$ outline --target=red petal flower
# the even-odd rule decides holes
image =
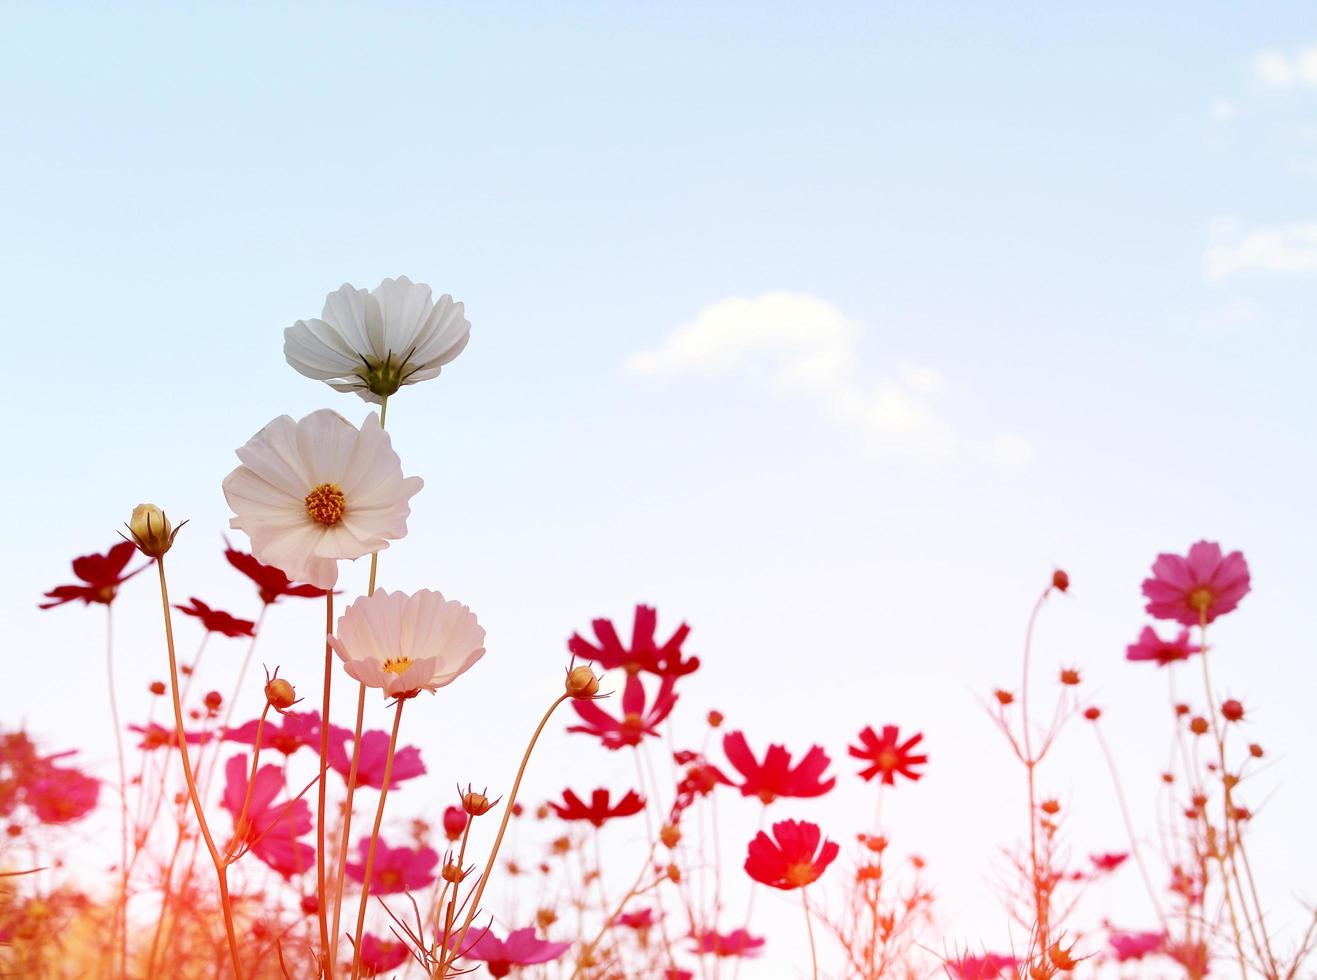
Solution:
[[[175,605],[174,608],[190,616],[200,619],[205,630],[233,638],[244,636],[250,637],[254,635],[255,625],[253,621],[238,618],[220,610],[213,609],[196,597],[191,597],[189,605]]]
[[[744,796],[757,795],[766,805],[779,797],[809,798],[822,795],[835,786],[835,777],[820,780],[831,761],[820,746],[811,747],[794,769],[791,765],[791,755],[782,745],[769,745],[762,763],[756,760],[743,733],[736,730],[725,736],[723,742],[724,751],[731,765],[740,773],[744,781],[739,788]]]
[[[610,806],[610,790],[601,788],[593,791],[590,804],[586,805],[571,789],[564,790],[562,804],[552,801],[548,804],[561,819],[572,821],[577,820],[587,820],[596,827],[600,827],[609,819],[630,816],[640,812],[644,807],[645,801],[633,790],[629,790],[620,800]]]
[[[754,957],[766,943],[765,939],[753,936],[744,929],[738,929],[724,934],[713,931],[694,933],[691,938],[696,942],[695,952],[702,954],[710,953],[718,957]]]
[[[73,573],[86,584],[58,586],[45,594],[45,598],[53,600],[39,605],[40,609],[49,609],[79,599],[85,604],[97,603],[109,605],[113,602],[120,585],[147,567],[143,565],[126,575],[121,574],[137,550],[133,543],[125,541],[112,547],[104,554],[89,554],[74,559],[72,563]]]
[[[422,888],[432,883],[436,876],[434,871],[439,859],[437,852],[427,846],[416,850],[408,847],[391,847],[382,840],[377,842],[372,872],[371,894],[393,894]],[[349,878],[362,883],[365,877],[365,866],[370,846],[370,838],[362,838],[358,843],[359,862],[348,862],[346,868]]]
[[[1140,960],[1146,955],[1160,951],[1168,939],[1164,932],[1112,932],[1109,936],[1109,941],[1118,961]]]
[[[1137,641],[1127,647],[1126,659],[1132,661],[1154,661],[1161,667],[1177,661],[1187,660],[1190,655],[1201,651],[1201,646],[1190,644],[1188,628],[1182,628],[1175,640],[1163,640],[1154,629],[1150,626],[1143,628]]]
[[[663,677],[652,701],[646,708],[646,694],[643,682],[638,674],[629,674],[627,679],[621,702],[622,715],[619,719],[604,711],[594,700],[572,700],[572,707],[586,724],[568,727],[567,732],[581,732],[599,737],[604,747],[614,750],[639,744],[645,736],[658,736],[657,727],[670,714],[679,697],[673,690],[674,677]]]
[[[309,805],[305,799],[298,799],[290,806],[285,802],[275,803],[284,783],[281,767],[272,764],[259,767],[252,786],[246,819],[242,826],[235,826],[234,835],[245,843],[253,855],[286,878],[306,871],[315,865],[315,852],[311,846],[296,839],[311,831],[313,825]],[[225,769],[226,781],[222,804],[236,823],[242,814],[243,805],[247,795],[250,764],[246,755],[235,755],[227,763]]]
[[[596,662],[603,670],[623,668],[630,674],[645,671],[664,677],[675,678],[689,674],[698,669],[700,661],[696,656],[683,661],[681,648],[690,631],[685,622],[660,646],[655,639],[657,616],[655,608],[641,604],[636,607],[630,648],[623,645],[611,620],[603,618],[593,620],[591,624],[598,644],[592,644],[577,633],[568,640],[568,649],[575,656]]]
[[[946,967],[957,980],[994,980],[1002,975],[1003,971],[1009,971],[1012,978],[1018,962],[1014,957],[1001,954],[985,953],[981,956],[966,955],[946,962]]]
[[[490,928],[480,930],[473,928],[469,931],[459,955],[468,959],[484,961],[491,975],[495,977],[506,977],[514,966],[527,966],[551,962],[558,959],[571,947],[571,943],[549,941],[540,939],[536,936],[534,926],[509,932],[507,938],[500,941]],[[453,936],[451,942],[455,944],[457,937]]]
[[[408,948],[402,943],[392,940],[382,940],[368,933],[362,936],[361,943],[360,961],[363,972],[370,976],[395,970],[409,958]]]
[[[791,890],[807,886],[817,880],[838,855],[840,846],[831,841],[823,841],[820,829],[815,823],[786,820],[773,824],[771,837],[762,831],[750,842],[744,867],[749,876],[758,882],[783,890]]]
[[[917,733],[904,742],[899,741],[898,726],[884,725],[880,738],[869,725],[859,733],[860,745],[848,747],[849,754],[855,758],[873,763],[858,773],[866,782],[881,773],[881,782],[887,785],[895,785],[895,776],[899,774],[914,781],[922,777],[922,773],[916,772],[913,768],[927,763],[928,755],[914,753],[913,749],[923,738],[922,733]]]
[[[313,585],[292,583],[282,570],[262,563],[250,554],[226,546],[225,557],[233,567],[249,578],[257,587],[262,602],[268,605],[276,602],[283,597],[304,597],[311,598],[324,596],[326,591]]]
[[[1238,551],[1223,556],[1220,546],[1216,542],[1199,541],[1190,547],[1188,556],[1160,553],[1152,566],[1152,576],[1142,583],[1142,592],[1148,600],[1146,611],[1156,618],[1175,620],[1186,626],[1208,623],[1233,610],[1250,590],[1250,572],[1242,553]]]

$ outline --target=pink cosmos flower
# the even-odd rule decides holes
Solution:
[[[358,761],[357,786],[365,785],[375,789],[382,788],[388,752],[389,733],[379,730],[363,732]],[[425,774],[427,770],[422,761],[419,747],[410,746],[395,750],[389,788],[395,788],[400,782]],[[352,751],[351,732],[342,740],[330,740],[329,764],[346,782],[349,777]]]
[[[267,717],[264,725],[260,726],[262,750],[274,749],[288,757],[302,747],[309,747],[319,753],[321,721],[319,713],[314,711],[298,712],[288,711],[277,717]],[[258,719],[253,719],[240,726],[225,730],[224,740],[254,746],[259,723]],[[334,747],[353,736],[351,731],[331,723],[330,731],[331,760]]]
[[[807,798],[820,796],[832,789],[836,782],[835,777],[821,779],[830,762],[829,758],[820,746],[812,746],[796,766],[792,769],[790,753],[782,745],[769,745],[762,763],[756,760],[743,733],[736,731],[725,736],[723,742],[724,751],[730,763],[744,777],[744,782],[739,788],[744,796],[757,795],[765,805],[780,797]]]
[[[1104,853],[1090,855],[1090,860],[1094,866],[1096,871],[1100,873],[1107,873],[1112,872],[1121,866],[1129,857],[1128,853]]]
[[[384,940],[367,933],[362,936],[360,962],[365,975],[371,976],[397,969],[409,958],[408,948],[402,943],[394,940]]]
[[[1013,971],[1019,962],[1013,957],[1001,954],[985,953],[981,956],[964,955],[956,959],[946,961],[945,965],[950,975],[960,980],[994,980],[1001,975],[1003,971]]]
[[[425,887],[434,881],[439,855],[431,848],[425,847],[415,850],[406,846],[393,848],[380,839],[376,846],[370,891],[374,895],[399,893]],[[349,878],[362,883],[365,877],[365,865],[370,847],[370,838],[363,838],[358,842],[359,862],[348,862],[346,868]]]
[[[1173,620],[1187,626],[1213,622],[1217,617],[1233,610],[1250,589],[1250,576],[1248,566],[1241,552],[1235,551],[1223,557],[1221,547],[1216,542],[1199,541],[1190,547],[1188,556],[1160,553],[1152,566],[1152,577],[1143,581],[1142,590],[1148,600],[1146,611],[1156,618]]]
[[[631,674],[627,678],[621,702],[622,716],[617,718],[605,711],[594,700],[572,700],[572,707],[586,724],[568,727],[568,732],[581,732],[598,737],[605,748],[612,750],[638,745],[646,735],[657,736],[657,726],[670,714],[678,699],[673,689],[675,681],[673,677],[663,677],[652,701],[646,708],[646,694],[643,682],[638,674]]]
[[[871,726],[866,726],[859,734],[860,745],[847,747],[852,757],[869,762],[868,766],[859,772],[860,777],[868,781],[880,774],[883,785],[895,785],[897,774],[916,782],[923,775],[914,768],[928,762],[928,755],[915,752],[915,748],[923,738],[922,733],[917,733],[901,742],[897,725],[884,725],[880,737]]]
[[[637,931],[644,931],[652,928],[659,922],[654,916],[654,911],[651,907],[635,911],[624,913],[614,918],[613,925],[633,929]]]
[[[1109,936],[1109,941],[1118,961],[1140,960],[1146,955],[1160,951],[1168,938],[1164,932],[1112,932]]]
[[[655,641],[657,614],[653,607],[641,604],[636,606],[631,645],[627,647],[623,645],[611,620],[603,618],[593,620],[591,625],[597,641],[594,645],[576,633],[568,640],[568,649],[574,656],[593,661],[603,670],[623,668],[631,675],[643,670],[664,677],[675,678],[689,674],[698,669],[700,662],[697,657],[682,660],[682,646],[690,631],[685,622],[661,645]]]
[[[305,799],[298,799],[289,806],[286,802],[276,803],[275,799],[285,787],[281,767],[273,764],[262,766],[257,771],[245,820],[241,826],[237,826],[247,793],[250,764],[246,755],[232,756],[225,766],[226,781],[222,804],[235,822],[234,836],[242,841],[256,857],[287,879],[314,867],[315,853],[311,846],[296,839],[312,830],[313,823],[309,806]]]
[[[100,786],[99,781],[76,770],[51,766],[44,767],[33,783],[26,788],[25,799],[39,820],[48,824],[63,824],[78,820],[90,813],[96,806]]]
[[[213,632],[232,638],[254,635],[255,625],[253,621],[237,618],[226,612],[217,609],[213,609],[196,597],[192,597],[187,605],[177,604],[173,607],[189,616],[199,619],[207,632]]]
[[[711,954],[717,957],[755,957],[767,941],[763,938],[755,937],[742,927],[733,931],[723,934],[712,930],[694,934],[692,938],[695,942],[695,952],[702,954]]]
[[[497,978],[508,976],[514,966],[528,966],[556,961],[571,947],[571,943],[542,940],[536,937],[534,927],[528,927],[510,932],[506,938],[500,941],[489,927],[479,931],[473,927],[463,942],[463,947],[459,955],[467,959],[484,961],[491,975]],[[454,936],[451,941],[455,943],[458,937]]]
[[[1160,666],[1166,666],[1174,662],[1188,659],[1190,655],[1201,651],[1201,647],[1190,643],[1190,634],[1188,628],[1182,628],[1174,640],[1163,640],[1151,626],[1145,626],[1136,642],[1127,647],[1126,659],[1132,661],[1154,661]]]
[[[177,745],[176,729],[168,728],[153,722],[145,726],[129,723],[128,730],[143,735],[142,740],[137,747],[146,751],[161,749],[176,749]],[[207,744],[216,735],[212,732],[200,731],[189,732],[185,730],[184,739],[187,744]]]

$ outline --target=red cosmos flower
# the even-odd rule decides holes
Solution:
[[[848,747],[849,754],[855,758],[873,763],[858,773],[866,782],[881,772],[883,785],[895,785],[895,776],[899,774],[917,782],[923,773],[914,771],[914,767],[928,763],[928,755],[916,754],[911,750],[923,739],[922,733],[916,733],[904,742],[899,742],[898,726],[884,725],[880,738],[869,725],[859,733],[860,745]]]
[[[723,934],[711,930],[692,934],[692,939],[696,942],[695,951],[699,954],[712,954],[718,957],[752,957],[757,955],[766,942],[765,938],[755,937],[742,928]]]
[[[831,841],[823,841],[820,829],[815,823],[786,820],[773,824],[771,838],[761,830],[750,843],[744,867],[749,876],[758,882],[783,890],[791,890],[807,886],[818,879],[839,853],[839,845]]]
[[[1146,611],[1157,618],[1175,620],[1188,627],[1213,620],[1233,610],[1250,589],[1249,569],[1241,552],[1235,551],[1223,557],[1220,545],[1214,542],[1200,541],[1190,547],[1188,556],[1160,553],[1152,566],[1152,577],[1142,582],[1142,592],[1148,600]]]
[[[654,916],[654,911],[651,907],[633,912],[629,912],[619,915],[613,920],[613,925],[629,928],[639,931],[644,931],[652,928],[659,922]]]
[[[464,809],[458,806],[448,806],[443,812],[443,825],[445,833],[449,841],[457,841],[465,831],[469,818]]]
[[[945,965],[951,975],[959,980],[993,980],[1001,975],[1003,971],[1013,971],[1019,962],[1013,957],[1001,954],[985,953],[981,956],[964,955],[956,959],[946,961]]]
[[[40,609],[49,609],[79,599],[85,604],[98,603],[108,605],[113,602],[119,586],[148,566],[143,565],[126,575],[121,574],[136,552],[136,546],[131,542],[125,541],[111,547],[105,554],[91,554],[78,557],[72,561],[72,572],[86,584],[59,586],[44,594],[45,598],[53,600],[39,605]]]
[[[1119,962],[1125,962],[1129,960],[1140,960],[1146,955],[1160,951],[1168,938],[1164,932],[1113,932],[1109,936],[1109,942]]]
[[[388,752],[389,736],[387,732],[377,730],[363,733],[358,762],[357,786],[365,785],[377,789],[382,788]],[[419,748],[410,746],[396,750],[390,780],[391,789],[403,781],[425,774],[427,770],[422,762]],[[329,756],[329,765],[341,775],[346,783],[349,777],[352,751],[351,738],[352,733],[344,730],[346,737],[340,740],[331,737]]]
[[[514,966],[525,966],[551,962],[558,959],[571,947],[571,943],[546,941],[536,937],[534,927],[526,927],[509,933],[505,940],[499,940],[489,927],[479,931],[471,929],[463,943],[463,947],[459,955],[468,959],[484,961],[491,975],[497,978],[508,976]],[[450,941],[455,944],[457,936]]]
[[[1184,941],[1165,943],[1161,951],[1184,967],[1189,976],[1204,976],[1208,973],[1209,961],[1209,953],[1205,944],[1201,942],[1191,944]]]
[[[1161,667],[1177,661],[1187,660],[1191,654],[1201,652],[1201,646],[1190,644],[1190,636],[1188,628],[1182,628],[1175,640],[1163,640],[1151,626],[1145,626],[1139,636],[1137,642],[1127,647],[1126,659],[1132,661],[1154,661]]]
[[[624,647],[611,620],[600,618],[592,621],[592,627],[598,643],[594,645],[576,633],[568,640],[568,649],[575,656],[596,662],[602,669],[624,668],[630,674],[645,671],[664,677],[675,678],[689,674],[698,669],[700,662],[696,656],[683,661],[681,647],[689,633],[689,628],[684,622],[664,644],[658,645],[655,640],[657,614],[655,608],[641,604],[636,606],[631,646]]]
[[[88,776],[77,770],[49,766],[44,769],[25,790],[25,800],[40,821],[49,824],[60,824],[69,823],[83,818],[95,808],[98,798],[100,784],[98,780]]]
[[[272,764],[259,767],[253,784],[245,824],[237,826],[247,794],[250,765],[246,755],[232,756],[225,766],[226,783],[222,803],[235,822],[234,836],[245,844],[256,857],[287,879],[314,867],[315,853],[311,846],[296,839],[312,830],[313,822],[306,799],[298,799],[289,806],[286,802],[276,804],[275,799],[284,787],[280,766]]]
[[[779,797],[810,798],[822,795],[835,786],[835,776],[824,781],[820,779],[831,761],[821,747],[813,745],[793,770],[790,754],[783,745],[769,745],[762,764],[756,760],[743,733],[735,730],[724,737],[723,748],[730,763],[743,777],[744,783],[739,787],[743,796],[757,795],[766,805]]]
[[[642,680],[637,674],[631,674],[627,678],[621,702],[622,718],[615,718],[606,712],[593,700],[572,700],[572,707],[586,724],[568,727],[567,732],[580,732],[597,736],[605,747],[611,750],[638,745],[646,735],[657,736],[657,727],[671,712],[678,698],[673,689],[675,681],[671,676],[663,678],[651,704],[646,710],[646,694]]]
[[[372,872],[371,894],[393,894],[425,887],[435,880],[435,869],[439,859],[437,852],[427,846],[416,850],[404,846],[393,848],[380,839],[377,844]],[[362,838],[358,843],[360,862],[348,862],[346,868],[349,878],[362,883],[365,877],[365,865],[370,849],[370,838]]]
[[[408,947],[399,941],[380,939],[368,933],[362,936],[361,945],[360,964],[365,975],[371,976],[394,970],[403,964],[409,957]]]
[[[262,727],[257,719],[253,719],[236,728],[226,729],[223,739],[241,744],[254,745],[257,731],[260,726],[262,748],[274,749],[288,757],[304,745],[319,752],[321,721],[319,713],[313,711],[301,712],[287,711],[279,719],[268,717]],[[330,734],[331,754],[334,745],[352,737],[353,732],[331,723]]]
[[[257,587],[262,602],[267,605],[273,604],[284,596],[313,598],[324,596],[327,591],[308,584],[293,584],[282,570],[262,563],[251,555],[228,546],[226,541],[225,557],[232,566],[250,579]]]
[[[634,815],[642,811],[645,804],[645,800],[633,790],[629,791],[611,807],[609,790],[602,788],[592,791],[591,802],[588,806],[570,789],[563,790],[563,804],[551,801],[548,804],[560,819],[571,821],[586,820],[596,827],[601,827],[607,820]]]
[[[255,622],[238,618],[220,610],[213,609],[196,597],[191,597],[189,606],[176,604],[174,608],[190,616],[199,618],[206,631],[219,633],[227,637],[254,636]]]
[[[1090,855],[1090,860],[1098,873],[1112,872],[1122,865],[1129,857],[1128,853],[1104,853]]]
[[[176,729],[164,727],[153,722],[144,727],[136,724],[128,724],[128,729],[143,736],[137,748],[148,751],[163,748],[169,749],[177,747]],[[186,744],[206,744],[216,735],[211,732],[188,732],[185,730],[184,737]]]

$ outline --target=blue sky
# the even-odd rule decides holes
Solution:
[[[21,358],[3,493],[9,507],[3,619],[10,653],[0,711],[56,741],[105,745],[98,616],[73,610],[36,614],[35,597],[65,577],[69,556],[106,545],[135,502],[150,498],[191,521],[174,589],[250,614],[251,597],[218,560],[230,453],[272,416],[330,406],[357,418],[365,406],[293,374],[280,357],[282,328],[317,312],[330,289],[404,273],[466,302],[473,342],[439,380],[404,393],[388,419],[407,471],[426,477],[409,536],[381,564],[389,586],[437,588],[470,602],[490,628],[490,656],[435,723],[471,763],[434,765],[436,794],[456,778],[495,781],[558,669],[566,634],[642,599],[691,624],[707,667],[687,694],[688,722],[716,704],[760,744],[774,734],[827,729],[834,756],[862,724],[893,721],[927,731],[935,766],[889,813],[947,878],[946,935],[995,943],[1004,929],[979,896],[997,844],[1020,822],[980,802],[1012,774],[1003,748],[989,778],[978,758],[993,737],[972,694],[1015,677],[1019,635],[1036,586],[1059,563],[1077,584],[1044,624],[1042,664],[1078,662],[1112,708],[1112,740],[1145,790],[1156,777],[1138,762],[1166,733],[1145,720],[1163,695],[1159,679],[1120,661],[1142,622],[1138,584],[1153,556],[1210,536],[1249,555],[1257,591],[1221,630],[1220,683],[1256,708],[1256,738],[1279,748],[1266,863],[1280,902],[1317,869],[1305,818],[1317,748],[1302,693],[1317,679],[1305,617],[1313,590],[1314,301],[1317,260],[1317,14],[1310,5],[1116,4],[1084,11],[1073,5],[733,5],[382,6],[6,7],[0,49],[0,264],[8,280],[0,327]],[[727,340],[719,303],[779,293],[813,298],[818,318],[784,316],[789,343],[749,327],[719,360],[645,373],[626,369],[691,323]],[[1075,848],[1120,845],[1091,746],[1078,736],[1056,786],[1092,808]],[[140,587],[119,606],[126,676],[149,680],[159,669],[150,592]],[[287,673],[314,663],[315,609],[287,609],[271,627]],[[552,792],[582,758],[581,788],[614,762],[567,738],[541,789]],[[524,722],[469,746],[456,726],[485,698]],[[80,666],[61,683],[58,723],[30,695],[49,685],[52,658]],[[887,421],[838,409],[897,393],[900,448]],[[785,380],[793,365],[821,352],[843,364],[802,386]]]

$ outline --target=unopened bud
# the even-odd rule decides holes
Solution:
[[[1095,706],[1090,706],[1084,710],[1083,715],[1084,718],[1091,721],[1097,721],[1101,716],[1101,709]]]
[[[669,823],[663,825],[659,832],[660,839],[664,846],[670,849],[675,848],[681,839],[681,832],[679,826]]]
[[[481,816],[488,812],[494,805],[484,793],[474,791],[469,788],[467,792],[462,795],[462,806],[465,813],[471,816]]]
[[[463,808],[455,806],[449,806],[443,812],[443,824],[445,833],[450,841],[456,841],[461,837],[468,823],[468,817]]]
[[[203,703],[209,712],[214,713],[218,711],[222,705],[223,701],[222,695],[217,691],[210,691],[204,696]]]
[[[442,869],[441,874],[444,881],[455,884],[459,884],[464,879],[465,874],[461,868],[449,861],[445,863]]]
[[[557,921],[558,917],[554,909],[545,907],[538,910],[536,916],[537,924],[542,931],[545,931]]]
[[[1052,587],[1062,592],[1067,592],[1070,584],[1069,576],[1064,570],[1058,569],[1054,571],[1052,578]]]
[[[568,671],[565,683],[565,689],[567,694],[574,699],[581,700],[594,698],[598,694],[599,688],[599,679],[590,667],[585,665],[580,665]]]
[[[133,542],[143,554],[157,559],[163,556],[172,546],[175,533],[164,512],[154,504],[143,503],[136,506],[133,511],[128,526]]]
[[[166,690],[165,684],[161,681],[153,681],[149,686],[150,694],[157,696],[161,696],[165,694]]]
[[[724,715],[719,710],[710,710],[707,715],[707,722],[710,727],[717,728],[721,726],[724,720]]]
[[[292,706],[297,700],[295,690],[292,684],[284,679],[276,677],[268,681],[265,687],[265,696],[270,706],[281,712]]]
[[[666,869],[666,877],[671,881],[678,884],[681,880],[681,873],[679,868],[674,864],[669,864]]]

